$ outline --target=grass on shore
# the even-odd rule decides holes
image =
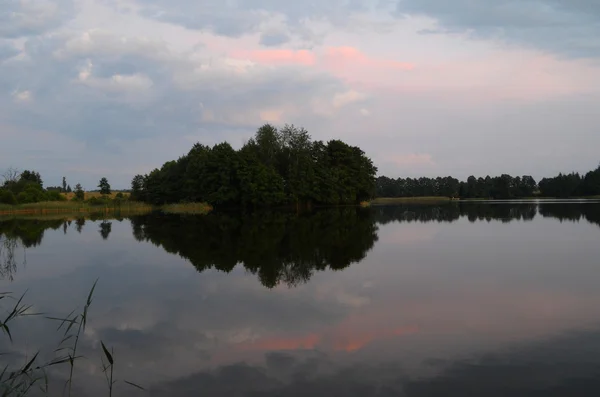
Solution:
[[[370,205],[383,205],[390,204],[413,203],[426,203],[449,202],[454,200],[448,197],[426,196],[421,197],[382,197],[373,199],[370,203]]]
[[[145,203],[125,200],[126,201],[110,201],[105,204],[92,204],[85,202],[63,201],[44,202],[27,204],[12,205],[0,204],[0,216],[13,216],[17,215],[24,216],[58,214],[66,215],[71,214],[114,213],[132,213],[139,214],[148,213],[157,210],[161,210],[166,213],[181,214],[187,213],[192,214],[206,214],[214,209],[209,204],[203,203],[193,203],[175,204],[160,206],[154,206]]]
[[[115,199],[117,195],[117,194],[122,193],[122,194],[124,198],[129,198],[130,194],[131,193],[127,192],[112,191],[110,195],[103,196],[100,192],[85,192],[84,195],[84,200],[88,200],[95,197],[96,198],[101,198],[106,197],[111,199]],[[60,193],[69,200],[71,200],[75,197],[75,193],[73,192],[69,192],[71,193]]]
[[[92,205],[85,202],[57,201],[45,202],[14,205],[10,205],[0,204],[0,215],[28,215],[45,214],[68,213],[86,213],[109,212],[120,211],[118,212],[139,213],[150,212],[155,208],[145,203],[125,201],[121,202],[110,202],[104,205]]]
[[[177,214],[205,214],[209,212],[213,209],[209,204],[203,203],[183,203],[181,204],[172,204],[161,207],[161,210],[166,213]]]

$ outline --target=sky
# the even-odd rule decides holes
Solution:
[[[441,176],[532,175],[537,179],[563,172],[585,172],[599,165],[600,120],[600,1],[584,0],[270,0],[3,0],[0,12],[0,171],[10,167],[40,171],[46,186],[61,184],[63,175],[72,186],[79,181],[87,189],[95,189],[100,177],[107,177],[114,188],[127,188],[133,175],[147,172],[188,152],[195,142],[213,145],[227,140],[237,149],[265,122],[280,126],[287,123],[306,128],[315,140],[339,139],[362,148],[379,169],[379,174],[395,177]]]

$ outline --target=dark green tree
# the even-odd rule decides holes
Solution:
[[[80,183],[77,183],[75,187],[75,198],[78,200],[83,201],[85,198],[85,193]]]
[[[144,184],[145,186],[144,176],[139,174],[135,176],[134,177],[131,182],[131,199],[137,201],[144,201],[145,197],[144,196]]]
[[[593,196],[600,195],[600,164],[596,169],[587,173],[586,174],[583,181],[582,194],[589,196]]]
[[[111,193],[111,187],[107,179],[107,178],[104,177],[100,179],[98,187],[100,190],[100,194],[104,196],[105,195],[110,195]]]
[[[182,202],[205,202],[220,207],[256,207],[286,205],[307,206],[314,204],[351,204],[372,197],[375,192],[375,176],[377,169],[360,148],[350,146],[341,141],[321,142],[312,142],[307,130],[286,124],[279,132],[274,126],[267,124],[259,128],[255,135],[237,152],[226,142],[211,147],[198,143],[194,145],[188,154],[176,160],[167,162],[161,167],[144,176],[140,187],[144,194],[142,200],[155,204]],[[131,188],[137,193],[140,182]]]
[[[20,178],[21,181],[33,183],[38,185],[43,188],[43,182],[39,173],[34,171],[33,171],[26,170],[21,173]]]
[[[5,189],[0,189],[0,203],[3,204],[15,205],[17,204],[17,200],[14,194],[11,190]]]

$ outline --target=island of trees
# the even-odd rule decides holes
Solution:
[[[167,163],[146,175],[138,175],[133,178],[131,194],[133,199],[157,205],[185,202],[205,202],[217,207],[270,207],[284,205],[300,206],[354,204],[372,198],[375,193],[375,180],[377,169],[360,148],[351,146],[339,140],[332,140],[328,142],[313,141],[305,129],[287,125],[280,129],[268,124],[259,128],[254,137],[236,151],[227,143],[221,143],[211,147],[200,144],[195,144],[188,154]]]

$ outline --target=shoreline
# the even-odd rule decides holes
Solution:
[[[117,205],[112,204],[107,206],[91,205],[86,203],[58,202],[48,202],[14,205],[6,205],[0,204],[0,217],[18,217],[49,216],[53,215],[60,216],[70,216],[75,217],[107,214],[126,215],[146,214],[158,211],[169,214],[179,214],[202,215],[208,214],[214,210],[211,205],[204,203],[184,203],[155,206],[139,202],[124,202]],[[600,196],[586,197],[557,198],[547,197],[533,197],[514,199],[462,199],[446,197],[425,196],[421,197],[382,197],[348,206],[356,206],[366,208],[373,206],[378,206],[408,204],[436,204],[463,203],[487,203],[491,204],[512,203],[600,203]],[[314,206],[311,208],[323,208],[323,206]]]

